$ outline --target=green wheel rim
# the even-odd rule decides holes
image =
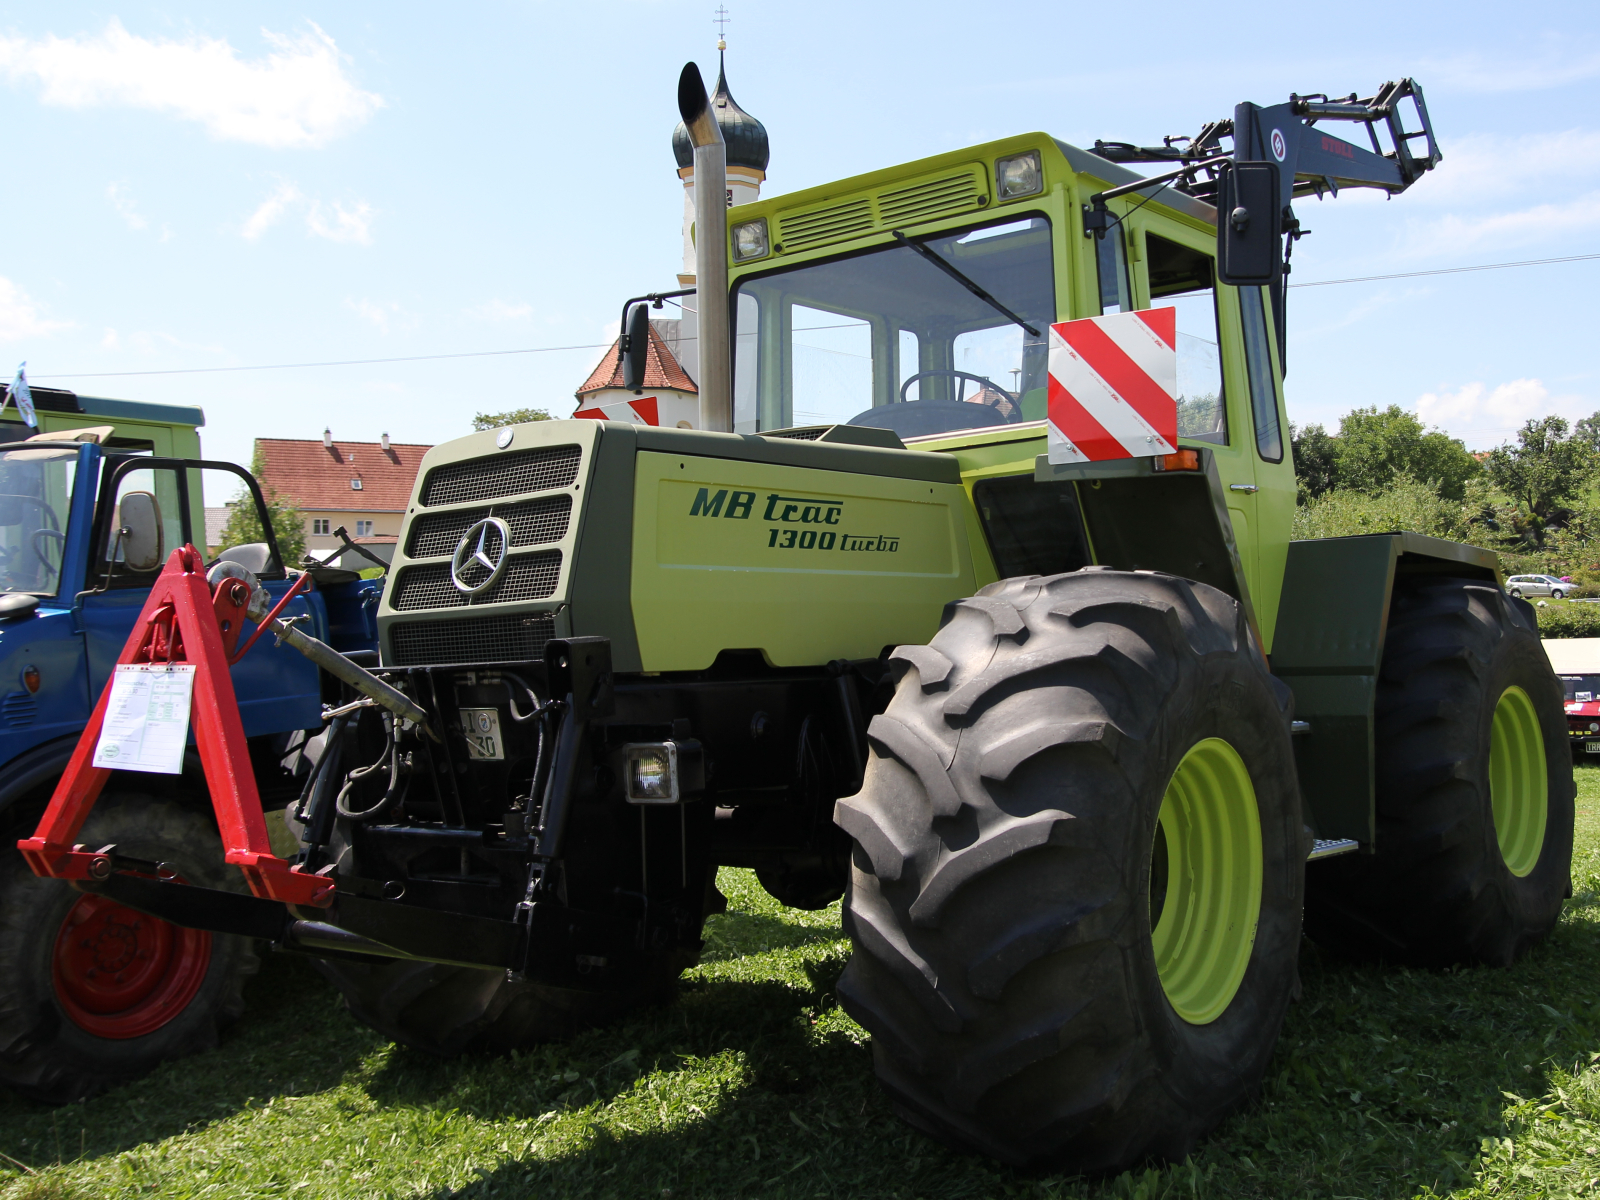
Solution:
[[[1548,788],[1543,739],[1534,705],[1524,690],[1513,685],[1503,693],[1496,706],[1492,722],[1489,768],[1492,814],[1500,852],[1510,872],[1519,877],[1528,875],[1536,866],[1542,851],[1547,820]]]
[[[1255,793],[1246,766],[1237,751],[1223,739],[1211,738],[1198,742],[1184,755],[1163,796],[1152,855],[1150,908],[1155,962],[1162,988],[1171,1007],[1187,1024],[1204,1025],[1222,1015],[1236,994],[1249,963],[1259,919],[1263,872],[1260,820]]]

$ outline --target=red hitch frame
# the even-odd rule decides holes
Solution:
[[[117,663],[187,662],[195,666],[191,723],[225,851],[225,861],[241,868],[255,896],[294,905],[328,907],[334,898],[335,883],[273,856],[229,669],[229,657],[242,629],[249,591],[235,580],[223,579],[213,597],[203,575],[203,558],[191,544],[174,551],[158,577]],[[110,857],[73,843],[112,771],[91,765],[112,690],[109,679],[33,837],[18,841],[18,846],[35,875],[72,880],[104,879],[112,869]]]

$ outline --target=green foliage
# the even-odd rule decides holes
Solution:
[[[1547,601],[1541,608],[1536,601],[1529,601],[1535,604],[1541,637],[1555,639],[1600,637],[1600,604],[1568,601]]]
[[[1574,436],[1587,444],[1591,450],[1600,453],[1600,410],[1588,417],[1580,419],[1574,427]]]
[[[477,413],[472,419],[473,431],[483,431],[510,425],[553,419],[547,410],[531,408],[520,408],[498,413]]]
[[[1403,478],[1433,482],[1445,499],[1461,500],[1468,480],[1481,473],[1479,464],[1460,441],[1439,430],[1429,431],[1415,415],[1394,404],[1381,411],[1375,406],[1355,409],[1342,418],[1336,446],[1336,487],[1376,492]]]
[[[1525,507],[1535,519],[1530,531],[1535,544],[1543,544],[1545,527],[1555,515],[1557,507],[1573,499],[1587,484],[1596,464],[1596,454],[1584,436],[1568,436],[1569,425],[1562,417],[1550,416],[1537,420],[1529,420],[1517,434],[1517,445],[1504,445],[1491,452],[1485,464],[1494,484]]]
[[[268,515],[282,561],[287,566],[297,566],[304,555],[306,542],[305,520],[302,513],[292,500],[263,485],[262,489]],[[266,537],[253,499],[248,489],[242,483],[232,502],[230,514],[221,534],[220,548],[265,541]],[[251,471],[259,481],[264,468],[264,458],[258,449],[252,458]]]
[[[1334,489],[1337,482],[1337,440],[1318,423],[1297,429],[1292,423],[1290,427],[1292,457],[1297,477],[1300,504]]]
[[[1600,769],[1579,766],[1574,894],[1554,934],[1513,967],[1418,971],[1344,964],[1305,941],[1299,962],[1304,995],[1290,1010],[1260,1093],[1179,1164],[1144,1164],[1117,1178],[1090,1180],[1047,1171],[1024,1173],[939,1145],[900,1121],[871,1077],[871,1037],[838,1009],[835,985],[849,953],[836,905],[815,914],[780,909],[744,870],[719,873],[730,911],[709,921],[702,964],[687,974],[676,999],[610,1027],[506,1057],[470,1056],[444,1062],[390,1043],[355,1022],[305,960],[271,955],[246,991],[247,1014],[217,1050],[164,1065],[152,1076],[83,1103],[53,1109],[0,1093],[0,1194],[129,1200],[153,1195],[228,1200],[273,1196],[344,1200],[397,1197],[673,1198],[802,1200],[892,1196],[925,1200],[1233,1200],[1237,1198],[1454,1197],[1464,1200],[1590,1194],[1600,1122]]]
[[[1333,537],[1407,530],[1454,540],[1466,539],[1469,531],[1462,505],[1443,499],[1431,484],[1405,478],[1374,494],[1348,488],[1332,489],[1296,508],[1291,535],[1293,540]]]

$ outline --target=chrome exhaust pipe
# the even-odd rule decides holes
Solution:
[[[694,148],[696,292],[698,338],[700,429],[727,432],[733,431],[731,342],[728,297],[726,148],[697,65],[691,61],[682,69],[678,89],[679,109]]]

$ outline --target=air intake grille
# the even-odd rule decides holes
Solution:
[[[529,492],[570,486],[575,481],[582,454],[578,446],[560,446],[522,451],[442,466],[429,473],[422,492],[422,504],[432,506],[486,500]]]
[[[980,186],[974,174],[965,173],[882,193],[878,197],[879,221],[888,226],[911,224],[937,216],[979,207]]]
[[[505,520],[510,530],[512,547],[521,547],[559,541],[567,533],[572,503],[571,496],[563,494],[520,503],[421,516],[412,523],[406,555],[412,558],[428,558],[451,554],[467,530],[478,521],[490,515]]]
[[[796,440],[818,440],[834,426],[820,426],[763,432],[762,436]]]
[[[778,239],[787,251],[795,251],[811,245],[840,240],[870,231],[874,226],[870,201],[861,199],[832,207],[780,218]]]
[[[499,580],[485,592],[469,597],[454,587],[450,577],[450,564],[441,562],[407,568],[401,572],[390,603],[395,611],[425,610],[542,599],[552,595],[559,581],[562,556],[559,550],[513,556],[507,564]]]
[[[465,663],[486,663],[535,660],[542,657],[546,643],[554,637],[554,617],[550,612],[425,622],[395,623],[390,630],[393,665],[402,666]]]
[[[0,715],[8,725],[14,728],[25,728],[33,724],[36,717],[37,707],[35,699],[29,694],[19,692],[7,695],[0,703]]]

